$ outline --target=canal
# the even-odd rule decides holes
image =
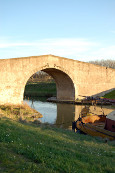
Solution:
[[[24,99],[24,103],[25,102],[31,107],[35,109],[43,115],[43,117],[39,119],[42,123],[45,123],[54,124],[58,127],[61,127],[67,129],[72,129],[72,122],[75,120],[77,120],[81,111],[86,106],[84,105],[79,105],[69,104],[55,103],[47,102],[46,98],[44,97],[37,99],[33,98],[35,99],[28,98],[30,99]],[[90,106],[90,111],[95,114],[102,114],[104,111],[104,114],[107,114],[115,110],[115,106],[103,106],[101,109],[101,106]]]

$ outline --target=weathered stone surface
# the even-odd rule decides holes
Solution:
[[[23,96],[26,83],[29,78],[36,72],[40,70],[42,70],[46,72],[54,78],[56,82],[57,90],[57,98],[61,100],[74,100],[80,97],[79,95],[89,96],[96,95],[102,95],[104,94],[115,87],[115,70],[113,69],[108,68],[83,62],[78,61],[56,56],[50,55],[44,55],[42,56],[24,57],[20,58],[6,59],[0,60],[0,104],[8,103],[15,104],[21,104],[23,100]]]

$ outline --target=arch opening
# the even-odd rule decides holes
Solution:
[[[56,84],[54,80],[50,75],[45,72],[41,71],[37,71],[39,72],[33,74],[28,80],[25,87],[24,93],[24,97],[33,97],[31,98],[38,97],[47,97],[45,98],[52,97],[56,97]]]
[[[53,68],[47,68],[43,70],[41,70],[49,74],[54,79],[56,83],[57,95],[57,100],[75,100],[75,91],[74,84],[70,77],[65,73],[60,70]]]
[[[53,78],[50,79],[53,80],[54,80],[56,84],[56,91],[57,91],[56,95],[56,99],[60,101],[66,100],[67,101],[72,101],[70,100],[74,101],[75,99],[75,89],[74,84],[72,80],[69,76],[69,75],[62,71],[58,69],[52,68],[44,68],[46,69],[42,69],[41,71],[46,73]],[[33,75],[28,75],[28,79]],[[24,93],[23,91],[23,95],[24,97]],[[25,86],[24,87],[25,89]]]

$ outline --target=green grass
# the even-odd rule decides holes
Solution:
[[[39,82],[41,83],[36,83],[28,84],[25,86],[25,90],[24,95],[30,97],[49,97],[56,96],[56,84],[54,82],[50,83],[44,82]]]
[[[115,90],[114,90],[109,93],[104,95],[104,98],[115,99]]]
[[[45,173],[43,172],[50,173],[90,173],[88,172],[95,173],[111,173],[115,172],[115,152],[114,141],[109,141],[105,144],[104,140],[84,135],[77,134],[71,131],[67,130],[59,129],[52,126],[40,124],[40,125],[26,123],[22,123],[18,121],[16,121],[3,117],[0,120],[0,172],[4,173],[8,172],[9,173],[40,173],[38,172]]]

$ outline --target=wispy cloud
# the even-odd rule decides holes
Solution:
[[[112,46],[103,47],[94,52],[93,51],[94,56],[99,58],[99,57],[103,59],[115,59],[115,45],[110,45]]]
[[[115,34],[115,30],[111,30],[110,32]]]
[[[29,46],[33,44],[29,43],[0,43],[0,48],[6,48],[11,47],[24,46]]]
[[[92,47],[96,46],[96,43],[90,41],[86,39],[61,38],[58,38],[54,39],[44,39],[32,42],[23,42],[25,41],[20,42],[4,41],[6,42],[1,41],[3,42],[0,41],[0,50],[7,49],[7,52],[12,50],[13,52],[13,56],[18,57],[16,56],[21,56],[25,55],[26,56],[46,54],[55,54],[55,55],[71,57],[78,54],[89,51]],[[10,58],[12,56],[11,54]],[[8,55],[9,57],[9,52]]]
[[[0,41],[0,58],[4,59],[5,58],[11,58],[18,57],[31,56],[48,54],[52,54],[78,60],[84,61],[88,61],[94,59],[107,59],[111,58],[115,59],[115,45],[112,45],[107,47],[103,47],[103,44],[96,42],[91,41],[87,39],[81,38],[80,39],[76,38],[57,38],[53,39],[43,39],[31,42],[21,41],[15,42],[8,40],[4,40]]]
[[[42,46],[40,47],[45,46],[43,47],[47,46],[60,47],[77,47],[75,48],[85,47],[85,49],[87,49],[86,47],[93,45],[94,45],[96,44],[85,39],[79,39],[63,38],[65,39],[59,38],[61,39],[57,38],[59,39],[45,39],[32,42],[12,42],[8,43],[10,42],[1,43],[1,40],[0,43],[0,48],[14,47],[19,46]]]
[[[92,46],[96,45],[96,43],[91,42],[85,39],[72,39],[69,38],[65,39],[49,39],[41,40],[35,43],[33,43],[33,47],[34,45],[35,47],[40,49],[42,52],[51,53],[62,54],[62,56],[64,55],[77,54],[83,52],[85,52],[91,49]]]

